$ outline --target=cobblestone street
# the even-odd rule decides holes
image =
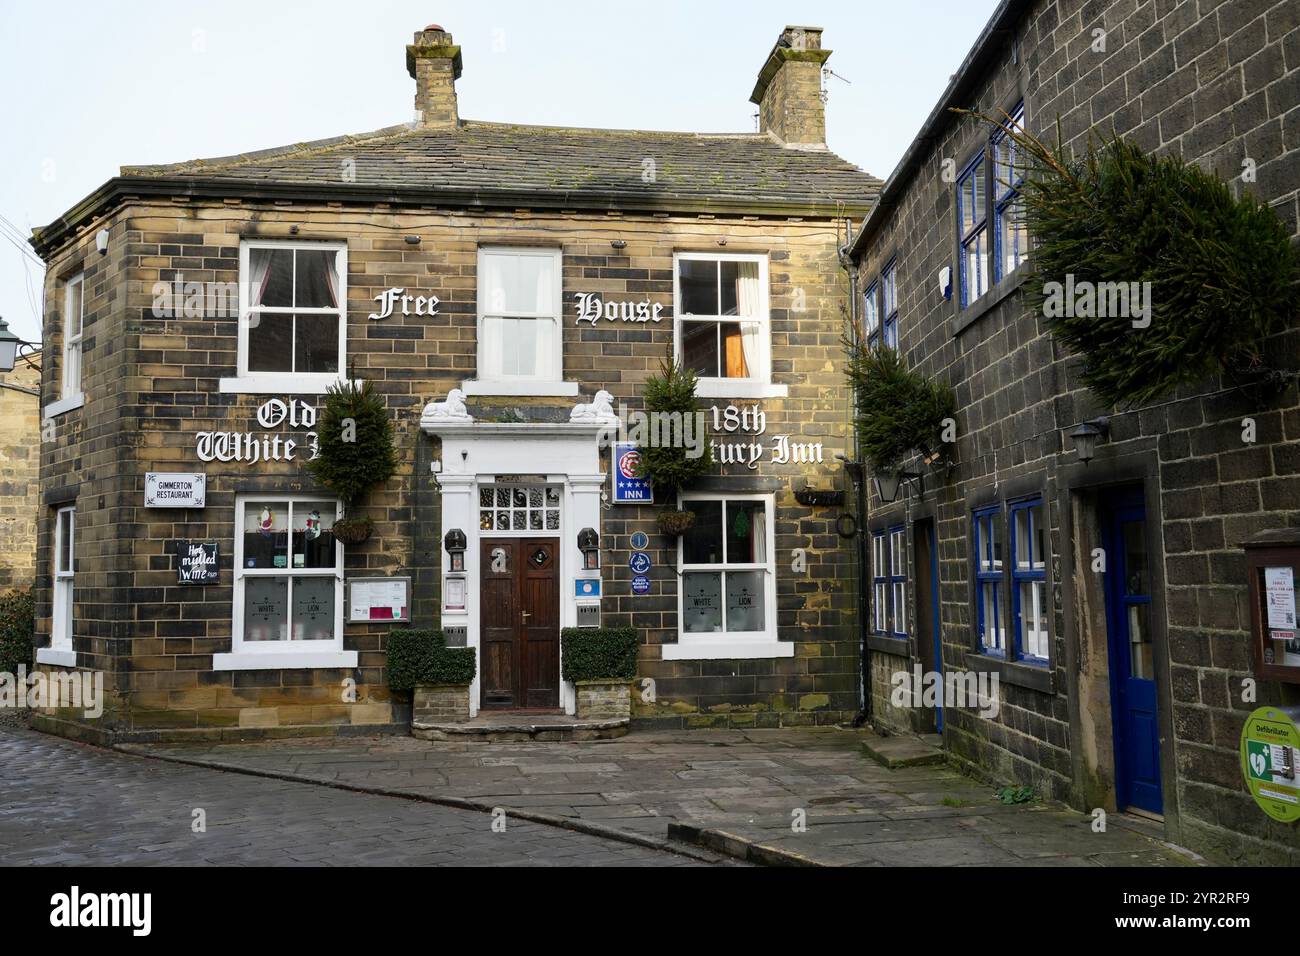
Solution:
[[[0,729],[0,865],[204,865],[336,866],[377,865],[422,866],[678,866],[699,864],[689,857],[506,817],[505,832],[493,832],[489,814],[307,784],[287,782],[156,761],[81,745],[23,729]],[[206,814],[206,833],[191,831],[196,809]]]

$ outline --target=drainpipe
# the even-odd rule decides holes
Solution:
[[[854,399],[854,425],[853,430],[854,460],[844,460],[843,464],[853,483],[858,524],[856,531],[858,592],[857,597],[857,625],[859,634],[861,666],[860,691],[861,708],[852,725],[858,728],[872,719],[871,678],[871,662],[866,640],[866,624],[869,620],[867,559],[867,502],[865,490],[865,473],[861,458],[861,450],[856,428],[857,409],[855,394]],[[850,340],[855,349],[858,345],[858,274],[848,253],[852,238],[852,220],[846,220],[845,244],[839,251],[840,266],[848,273],[850,300]]]

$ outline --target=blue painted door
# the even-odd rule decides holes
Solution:
[[[1123,491],[1112,496],[1104,515],[1106,572],[1104,576],[1108,633],[1118,808],[1134,807],[1156,813],[1163,813],[1158,709],[1154,669],[1150,582],[1150,556],[1147,549],[1145,508],[1141,488]]]

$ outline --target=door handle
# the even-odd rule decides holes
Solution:
[[[523,611],[522,613],[521,611],[521,617],[525,619],[526,619],[532,616],[530,612]]]

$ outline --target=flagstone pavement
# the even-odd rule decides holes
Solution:
[[[581,742],[426,742],[407,737],[326,738],[197,745],[129,745],[129,752],[219,768],[440,801],[488,810],[496,807],[600,834],[616,834],[654,846],[673,836],[704,832],[708,845],[745,854],[745,847],[769,848],[750,860],[840,865],[1177,866],[1196,862],[1194,857],[1154,838],[1159,831],[1111,813],[1103,833],[1095,830],[1092,817],[1055,804],[1004,805],[990,787],[943,765],[888,770],[861,754],[862,731],[834,728],[777,730],[636,731],[618,740]]]

